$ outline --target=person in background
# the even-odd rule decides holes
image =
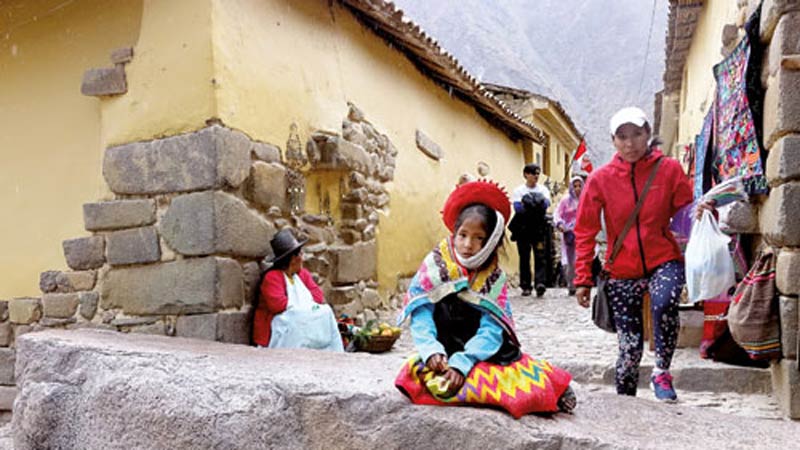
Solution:
[[[582,177],[578,176],[574,176],[570,181],[568,195],[564,196],[559,203],[555,213],[554,220],[556,228],[562,233],[561,246],[561,262],[566,274],[566,280],[570,296],[575,294],[574,278],[575,274],[575,239],[574,230],[579,201],[584,182]]]
[[[537,297],[543,296],[546,290],[547,272],[545,257],[545,245],[546,212],[551,203],[550,191],[538,182],[541,170],[537,164],[527,164],[523,170],[523,176],[526,182],[514,189],[511,199],[515,214],[509,226],[512,235],[511,239],[516,241],[519,258],[520,286],[524,297],[531,295],[532,288],[530,257],[532,251],[534,255],[534,278]]]
[[[576,249],[576,298],[581,306],[588,308],[593,284],[591,267],[595,251],[595,238],[601,228],[601,213],[605,220],[609,256],[633,210],[652,171],[658,169],[642,207],[623,239],[621,249],[610,266],[605,262],[604,269],[611,275],[606,286],[618,338],[618,358],[616,364],[615,382],[617,394],[636,396],[644,337],[642,308],[645,293],[649,292],[653,320],[655,348],[655,367],[650,381],[657,400],[670,402],[678,400],[669,370],[677,342],[679,327],[678,302],[685,281],[682,255],[673,235],[669,230],[670,220],[679,209],[692,202],[692,188],[677,159],[665,157],[657,147],[658,141],[652,138],[651,129],[644,112],[637,107],[627,107],[618,111],[610,120],[611,138],[616,151],[611,161],[588,176],[579,204],[575,229]]]
[[[258,347],[281,348],[306,348],[337,351],[343,351],[343,345],[332,309],[325,303],[322,290],[314,281],[310,272],[303,267],[302,247],[306,241],[298,241],[290,229],[283,229],[277,233],[270,242],[273,252],[272,265],[264,275],[260,288],[260,297],[254,314],[253,333],[253,341]]]

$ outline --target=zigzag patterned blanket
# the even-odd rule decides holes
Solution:
[[[557,401],[568,387],[572,376],[564,370],[552,365],[544,360],[536,360],[525,354],[517,361],[506,366],[481,361],[471,370],[462,387],[454,396],[447,398],[440,398],[431,394],[426,387],[426,382],[436,375],[428,369],[416,354],[410,357],[401,369],[395,381],[395,386],[416,404],[431,405],[468,405],[494,407],[506,410],[516,419],[533,412],[558,412]]]

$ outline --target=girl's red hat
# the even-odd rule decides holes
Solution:
[[[444,223],[451,232],[455,232],[454,228],[459,214],[466,207],[473,204],[482,204],[502,214],[507,225],[511,214],[510,201],[504,190],[497,183],[486,180],[478,180],[460,185],[451,193],[446,201],[442,211]]]

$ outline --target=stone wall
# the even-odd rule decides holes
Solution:
[[[63,251],[69,271],[45,271],[40,278],[41,297],[0,301],[0,410],[9,409],[13,400],[15,341],[20,334],[47,328],[97,328],[124,332],[187,337],[239,344],[249,344],[252,312],[266,256],[271,256],[269,241],[277,230],[292,226],[310,240],[305,248],[306,262],[337,314],[345,313],[363,320],[385,305],[377,292],[376,271],[379,212],[389,207],[389,194],[383,184],[393,179],[397,151],[385,135],[378,132],[352,104],[341,133],[314,133],[303,147],[294,129],[283,153],[277,145],[252,141],[245,134],[216,123],[189,134],[111,147],[104,152],[103,175],[115,199],[83,205],[84,225],[90,235],[63,241]],[[315,171],[335,171],[343,180],[338,215],[313,215],[304,213],[305,179]]]
[[[771,191],[758,212],[758,224],[764,239],[779,251],[777,262],[777,285],[780,295],[783,360],[772,365],[773,385],[776,396],[787,417],[800,418],[800,373],[797,360],[798,346],[798,296],[800,292],[800,208],[800,71],[792,62],[800,57],[800,0],[762,0],[761,39],[767,46],[763,64],[762,81],[766,91],[764,102],[764,145],[769,151],[766,167],[766,173]],[[758,2],[751,0],[742,13],[754,10]]]

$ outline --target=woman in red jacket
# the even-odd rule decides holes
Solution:
[[[617,112],[610,121],[612,140],[617,151],[612,160],[589,176],[580,201],[576,226],[576,296],[580,306],[589,307],[590,289],[593,285],[591,269],[595,246],[595,237],[601,228],[601,212],[605,221],[609,255],[633,210],[647,180],[659,159],[663,159],[641,209],[628,233],[623,237],[622,246],[612,265],[604,267],[610,274],[607,290],[618,335],[619,349],[615,379],[617,394],[636,396],[643,345],[643,321],[642,314],[643,296],[646,291],[650,293],[656,357],[651,383],[657,399],[664,401],[677,401],[669,369],[676,345],[679,327],[678,308],[679,298],[685,282],[681,252],[669,229],[670,220],[678,210],[692,202],[692,192],[689,181],[677,160],[665,157],[651,141],[651,129],[644,112],[640,108],[628,107]]]
[[[339,351],[344,351],[332,309],[324,302],[323,292],[314,281],[310,272],[302,267],[303,259],[301,250],[306,241],[299,242],[288,228],[278,232],[270,242],[273,252],[272,265],[263,278],[260,288],[260,298],[254,315],[253,334],[253,341],[259,346],[274,348],[309,348]]]

